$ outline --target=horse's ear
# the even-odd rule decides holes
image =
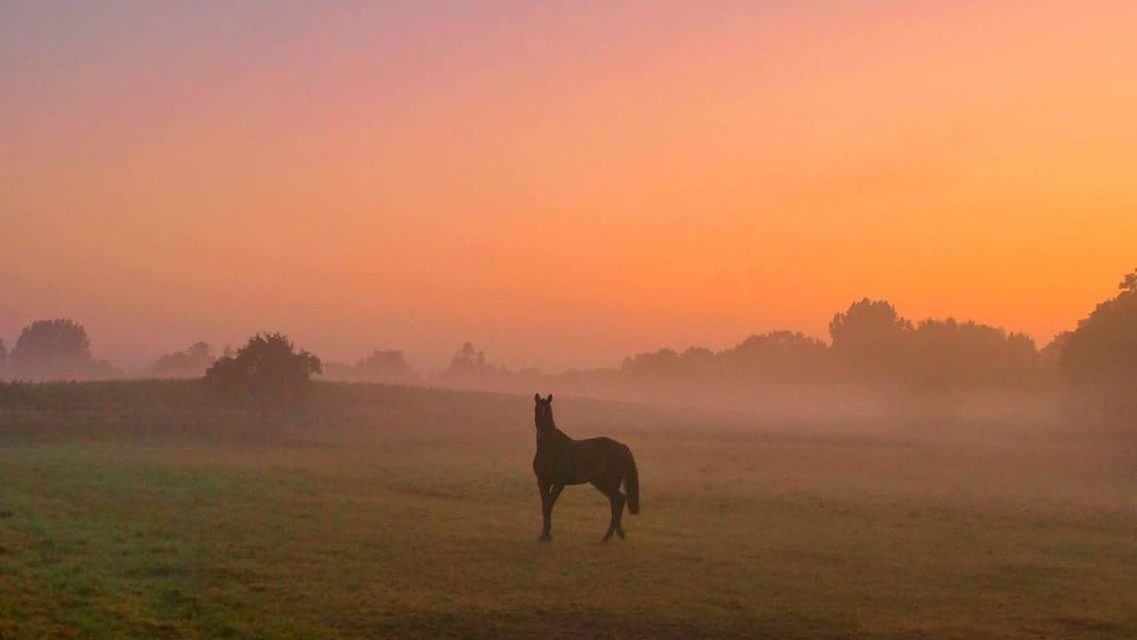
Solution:
[[[538,404],[541,400],[541,398],[539,394],[537,393],[535,393],[534,398],[535,402],[538,402]]]
[[[553,395],[549,393],[548,397],[547,402],[551,403],[553,399]]]

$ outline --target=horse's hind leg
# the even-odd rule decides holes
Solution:
[[[607,532],[602,538],[602,542],[607,542],[615,532],[623,539],[624,533],[621,527],[620,522],[623,508],[626,500],[619,490],[619,481],[615,482],[593,482],[594,486],[608,497],[611,509],[611,517],[609,526]]]
[[[626,535],[624,530],[622,527],[622,513],[627,499],[625,495],[620,493],[617,488],[616,495],[617,504],[615,506],[615,532],[621,539],[625,539]]]

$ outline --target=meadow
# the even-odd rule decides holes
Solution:
[[[608,518],[605,499],[588,486],[568,488],[556,507],[552,544],[539,544],[539,501],[530,465],[535,446],[529,397],[369,385],[320,384],[309,408],[266,428],[243,408],[219,406],[190,381],[0,387],[0,639],[20,638],[855,638],[1135,638],[1137,630],[1137,463],[1119,439],[1036,424],[947,423],[915,430],[900,421],[777,420],[749,415],[557,397],[558,426],[575,437],[609,435],[630,444],[640,465],[643,512],[625,519],[629,539],[600,544]]]

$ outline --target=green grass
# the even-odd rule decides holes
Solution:
[[[1137,638],[1137,480],[1125,460],[1092,443],[973,444],[858,436],[716,429],[711,416],[653,426],[623,421],[634,408],[564,399],[559,421],[574,436],[609,433],[632,445],[642,468],[643,514],[625,519],[629,540],[599,544],[608,516],[605,500],[590,487],[570,487],[557,505],[552,545],[538,544],[539,504],[531,472],[532,438],[524,398],[415,391],[417,401],[385,389],[404,401],[400,420],[356,416],[349,431],[291,432],[286,438],[226,440],[178,434],[160,438],[60,436],[0,435],[0,638],[254,638],[467,637],[616,638],[762,637],[777,638]],[[18,424],[65,424],[86,412],[25,419]]]

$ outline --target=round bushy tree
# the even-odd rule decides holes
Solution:
[[[270,409],[284,405],[303,396],[310,386],[312,375],[322,373],[321,359],[306,351],[298,351],[290,340],[281,333],[259,333],[253,337],[233,355],[226,355],[214,362],[206,372],[204,380],[206,385],[216,391],[230,396],[251,397],[260,407],[262,419],[266,418]]]
[[[90,352],[90,341],[85,329],[81,324],[69,319],[37,320],[23,329],[10,355],[12,371],[15,376],[36,380],[51,379],[80,379],[92,377],[100,367]]]

